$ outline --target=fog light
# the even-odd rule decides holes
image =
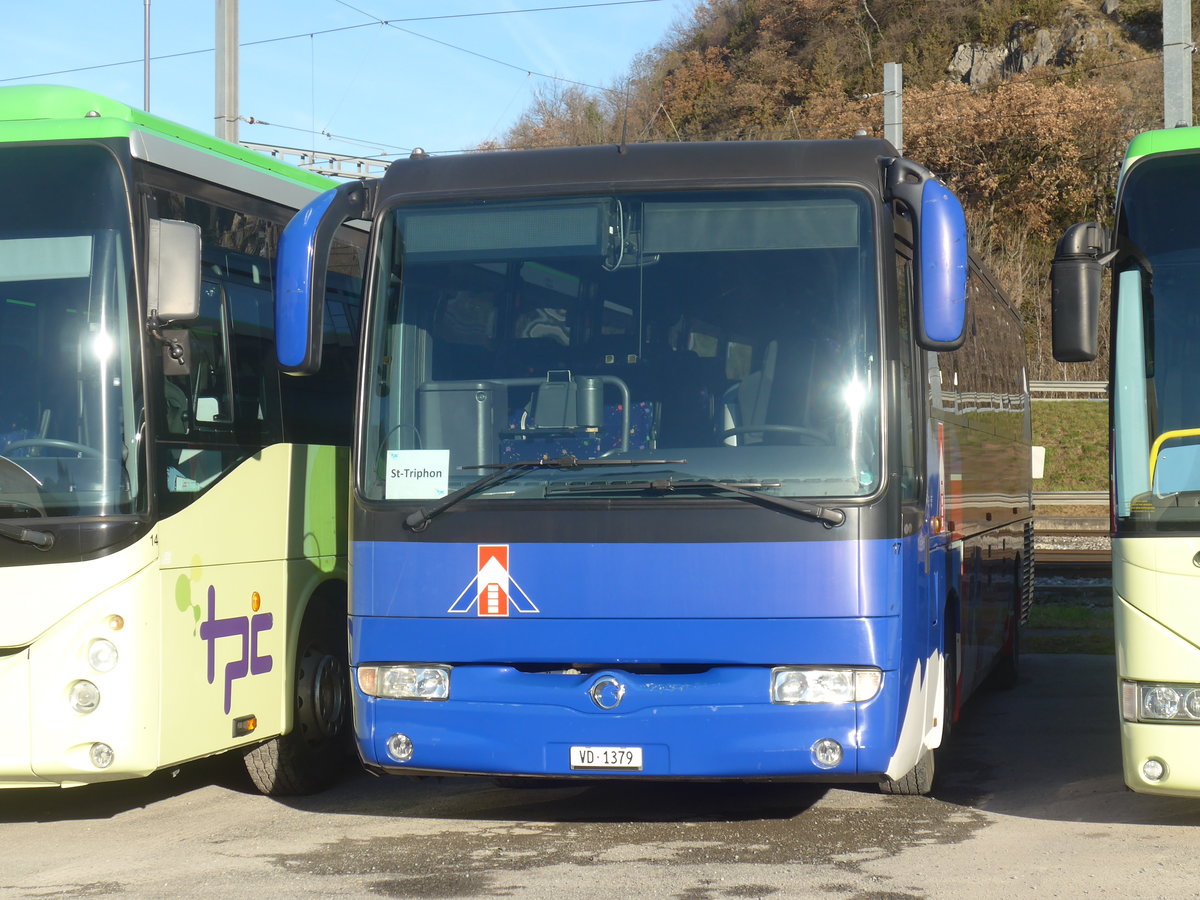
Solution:
[[[99,638],[90,643],[88,649],[88,659],[90,664],[96,672],[105,673],[111,671],[117,664],[119,657],[117,648],[113,642],[103,638]]]
[[[780,667],[772,670],[771,701],[781,704],[824,703],[837,704],[870,700],[879,692],[882,681],[882,671],[875,668],[824,668]]]
[[[1146,781],[1154,783],[1161,781],[1165,777],[1166,771],[1166,766],[1162,761],[1155,759],[1149,759],[1142,765],[1142,773]]]
[[[371,696],[393,699],[420,700],[447,700],[449,695],[451,667],[442,665],[391,665],[387,666],[360,666],[357,671],[358,685],[363,692]]]
[[[78,680],[71,684],[69,690],[69,700],[73,710],[84,714],[93,712],[98,706],[100,701],[100,692],[95,684],[86,680]]]
[[[386,748],[389,756],[397,762],[408,762],[412,757],[414,748],[411,739],[406,735],[398,733],[392,735],[387,741]]]
[[[811,748],[811,757],[814,764],[820,768],[831,769],[841,764],[843,757],[843,749],[838,741],[826,738],[816,741]]]
[[[105,769],[111,766],[114,760],[114,753],[111,747],[107,744],[98,742],[93,744],[90,749],[89,753],[92,764],[97,768],[101,769]]]

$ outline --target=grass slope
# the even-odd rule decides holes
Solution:
[[[1108,402],[1095,400],[1061,401],[1034,400],[1032,404],[1033,444],[1046,447],[1044,477],[1033,485],[1036,491],[1103,491],[1109,487],[1108,438]]]

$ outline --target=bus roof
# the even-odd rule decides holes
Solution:
[[[1148,131],[1135,136],[1130,143],[1124,161],[1123,170],[1127,169],[1133,162],[1142,157],[1157,154],[1188,150],[1200,149],[1200,127],[1181,127]]]
[[[331,180],[236,145],[86,90],[64,86],[30,85],[0,88],[0,143],[77,140],[130,137],[137,133],[148,133],[320,190],[334,186]]]
[[[848,139],[833,141],[691,142],[588,146],[541,150],[481,152],[447,156],[403,159],[392,163],[383,177],[381,199],[446,196],[464,193],[541,194],[673,186],[754,185],[812,180],[879,186],[882,159],[898,156],[891,144],[879,139]]]

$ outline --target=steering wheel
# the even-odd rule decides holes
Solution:
[[[61,450],[94,458],[100,458],[101,454],[97,449],[86,445],[71,441],[53,438],[33,438],[16,441],[8,445],[0,455],[7,457],[11,451],[20,449],[43,448],[57,450]]]
[[[16,462],[0,456],[0,505],[28,509],[38,517],[44,517],[46,513],[39,494],[41,483],[31,474]]]
[[[787,434],[810,438],[816,444],[832,446],[833,442],[829,435],[819,431],[801,426],[763,424],[754,426],[744,426],[727,429],[721,432],[719,436],[721,440],[747,433],[754,433],[767,434],[772,433]]]

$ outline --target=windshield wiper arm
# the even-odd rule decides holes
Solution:
[[[40,550],[48,550],[54,545],[55,539],[53,533],[8,524],[0,523],[0,536],[6,537],[17,542],[30,544]]]
[[[579,459],[571,455],[559,457],[517,461],[505,463],[465,466],[464,469],[494,469],[491,473],[453,492],[431,507],[418,509],[405,518],[404,526],[416,532],[423,531],[432,519],[464,499],[533,469],[568,469],[605,466],[685,465],[687,460],[639,459]]]
[[[782,482],[728,482],[712,480],[678,480],[667,478],[657,480],[634,482],[565,486],[549,490],[548,493],[607,492],[650,492],[668,494],[676,491],[705,490],[729,492],[775,508],[798,513],[830,527],[840,526],[846,521],[844,510],[819,505],[799,500],[760,493],[760,489],[780,487]]]

